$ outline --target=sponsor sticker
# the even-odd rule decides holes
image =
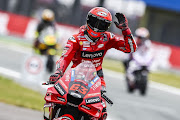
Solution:
[[[81,98],[81,95],[77,93],[73,92],[69,93],[73,96],[75,96],[79,98]]]
[[[131,52],[134,52],[133,44],[131,39],[129,38],[128,37],[128,42],[130,46]]]
[[[103,12],[104,11],[100,11],[96,13],[99,15],[105,17],[107,16],[107,13]]]
[[[82,47],[83,51],[87,49],[88,48],[83,48]]]
[[[91,42],[91,45],[96,45],[96,42]]]
[[[86,95],[89,97],[100,95],[100,93],[93,93],[91,94]]]
[[[69,81],[70,77],[69,73],[68,75],[67,73],[65,81],[67,81],[65,82]]]
[[[104,45],[105,44],[100,44],[99,43],[98,48],[102,48]]]
[[[98,97],[91,97],[93,98],[89,98],[85,99],[85,101],[87,105],[90,104],[99,103],[100,102],[100,98]]]
[[[72,36],[67,40],[73,41],[71,42],[76,42],[75,38]]]
[[[69,44],[64,45],[67,47],[71,47],[71,45]]]
[[[63,98],[57,97],[57,99],[63,102],[65,102],[65,99]]]
[[[68,89],[64,82],[61,80],[60,81],[61,85],[63,85],[66,90]]]
[[[82,47],[83,43],[81,40],[79,43]]]
[[[88,86],[91,87],[99,78],[97,75],[89,84]]]
[[[126,50],[125,47],[119,47],[120,49],[125,50]]]
[[[54,87],[58,93],[62,96],[65,94],[66,94],[66,92],[62,86],[58,83],[54,85]]]
[[[84,58],[92,59],[95,58],[103,57],[104,53],[104,50],[100,50],[102,51],[91,52],[85,51],[81,51],[81,57]]]
[[[115,35],[112,33],[110,33],[110,38],[112,39]]]
[[[92,109],[84,105],[80,106],[85,109],[89,110]]]
[[[63,56],[66,54],[69,49],[69,47],[65,47],[62,53],[62,57]]]
[[[90,47],[90,42],[86,41],[83,42],[83,47]]]
[[[108,41],[107,36],[108,35],[104,34],[103,42],[104,42]]]
[[[98,82],[92,86],[92,89],[95,90],[101,85],[101,82],[100,81]]]

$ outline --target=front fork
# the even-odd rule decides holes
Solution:
[[[43,113],[44,119],[45,120],[52,120],[53,118],[53,113],[54,107],[54,103],[45,103],[44,106],[43,111],[44,109],[44,115]],[[46,117],[46,109],[44,108],[49,108],[49,117]]]

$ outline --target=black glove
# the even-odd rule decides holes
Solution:
[[[124,30],[126,30],[128,27],[128,21],[123,13],[116,13],[115,16],[117,17],[118,21],[119,22],[114,21],[115,24],[117,28]]]
[[[58,70],[54,73],[56,74],[52,74],[49,79],[49,83],[52,84],[53,84],[57,81],[63,76],[63,72],[59,70]]]

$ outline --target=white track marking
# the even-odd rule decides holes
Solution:
[[[0,74],[2,74],[6,76],[8,76],[18,79],[22,78],[21,77],[21,73],[11,70],[6,68],[0,67]]]

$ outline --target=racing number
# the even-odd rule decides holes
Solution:
[[[71,90],[75,91],[76,90],[78,89],[81,94],[85,95],[87,93],[88,89],[83,86],[80,86],[80,84],[73,84],[70,89]]]

